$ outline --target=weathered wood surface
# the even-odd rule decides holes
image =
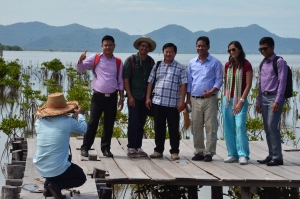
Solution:
[[[103,156],[100,147],[100,138],[96,138],[93,147],[92,153],[97,154],[97,160],[91,161],[81,157],[79,147],[83,141],[75,138],[71,138],[71,145],[73,156],[73,162],[82,167],[86,174],[89,174],[87,183],[78,189],[81,191],[81,195],[75,195],[75,198],[89,198],[98,197],[95,183],[95,179],[91,179],[90,175],[95,171],[99,170],[102,177],[96,179],[98,183],[119,184],[157,184],[186,185],[190,186],[197,185],[204,185],[217,187],[224,186],[240,186],[244,187],[267,186],[272,187],[281,186],[300,187],[300,152],[283,152],[284,158],[284,166],[271,167],[257,163],[256,159],[264,159],[268,154],[267,142],[250,142],[250,159],[248,165],[241,165],[238,163],[224,163],[223,159],[227,157],[226,145],[224,141],[217,140],[217,155],[213,156],[213,162],[195,161],[192,160],[194,149],[192,140],[180,140],[180,160],[172,161],[169,151],[170,147],[169,140],[166,140],[165,145],[164,158],[152,159],[148,157],[129,158],[127,155],[127,138],[112,139],[111,151],[114,155],[114,158],[108,158]],[[32,183],[38,185],[42,190],[43,184],[33,178],[40,178],[42,182],[44,180],[37,172],[31,161],[36,149],[36,140],[32,139],[28,139],[28,150],[25,171],[23,180],[23,184]],[[154,140],[148,139],[143,139],[143,149],[150,155],[154,150],[155,145]],[[21,194],[21,198],[41,198],[41,194],[34,194],[22,189]],[[283,149],[288,150],[292,148],[284,145]],[[102,176],[106,170],[105,177]]]
[[[23,185],[26,184],[34,184],[38,186],[40,190],[43,190],[43,186],[45,179],[41,176],[38,173],[33,163],[32,164],[32,159],[36,151],[36,139],[27,139],[28,143],[28,152],[26,162],[25,173],[24,171]],[[99,198],[97,192],[96,186],[95,184],[95,180],[87,176],[87,180],[85,184],[80,187],[74,189],[79,190],[80,190],[80,194],[74,194],[74,199],[76,198],[81,199],[94,199]],[[80,160],[80,153],[76,153],[76,147],[75,140],[73,137],[70,142],[72,153],[73,153],[72,162],[78,165],[83,169],[86,174],[87,170],[86,165],[82,164],[85,162]],[[44,198],[42,194],[43,193],[30,193],[29,191],[22,189],[20,194],[20,198],[27,199],[39,199]],[[62,194],[66,194],[68,199],[70,198],[70,192],[66,190],[62,190]]]

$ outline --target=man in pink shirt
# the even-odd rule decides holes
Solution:
[[[102,38],[102,52],[100,55],[100,60],[94,68],[94,63],[96,55],[97,54],[93,54],[86,59],[86,50],[80,57],[77,66],[77,72],[83,72],[90,69],[93,70],[94,76],[92,83],[93,94],[91,102],[90,113],[90,119],[88,125],[87,132],[84,136],[83,143],[81,147],[81,155],[87,157],[88,155],[88,151],[91,147],[94,142],[95,137],[102,112],[104,112],[104,126],[102,134],[101,143],[101,148],[103,155],[109,157],[113,157],[113,155],[110,151],[111,140],[115,121],[116,117],[117,105],[121,111],[122,110],[124,101],[124,90],[122,74],[123,74],[123,65],[122,60],[118,70],[117,62],[117,58],[113,54],[115,46],[115,42],[112,36],[107,35]],[[118,103],[118,90],[120,98]]]

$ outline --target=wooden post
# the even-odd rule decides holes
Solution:
[[[241,187],[241,195],[243,199],[251,199],[252,197],[252,193],[250,191],[250,187]]]
[[[188,189],[188,198],[191,199],[198,199],[198,193],[197,186],[189,186]]]
[[[221,186],[211,186],[211,199],[223,199],[223,192],[222,188],[224,187]]]
[[[24,175],[24,173],[25,167],[21,165],[7,165],[7,179],[22,179]]]
[[[15,150],[13,151],[12,152],[12,160],[18,161],[22,161],[23,159],[23,150]]]
[[[16,186],[22,186],[23,180],[24,179],[7,179],[6,178],[5,185]]]
[[[0,50],[0,57],[4,56],[3,55],[3,50]]]
[[[112,197],[112,188],[107,187],[105,186],[101,186],[99,190],[99,198],[102,199],[111,199]]]
[[[7,186],[2,186],[2,194],[1,192],[2,199],[19,199],[18,187],[11,186],[9,185],[5,185]]]

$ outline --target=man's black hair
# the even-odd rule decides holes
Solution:
[[[273,47],[274,46],[274,42],[273,38],[269,37],[263,37],[259,42],[260,45],[265,44],[266,44],[270,47]]]
[[[162,47],[162,51],[165,51],[163,50],[169,47],[172,47],[174,50],[176,54],[177,52],[177,46],[175,44],[171,43],[167,43]]]
[[[109,35],[105,35],[102,39],[102,44],[104,40],[109,40],[113,42],[114,44],[115,42],[115,41],[113,37]]]
[[[208,47],[209,45],[210,47],[210,41],[208,37],[206,36],[201,36],[197,39],[196,43],[197,45],[198,41],[204,41]]]

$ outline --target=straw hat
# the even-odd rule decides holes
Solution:
[[[54,94],[50,94],[48,97],[47,103],[41,107],[38,108],[35,115],[43,117],[48,117],[60,115],[67,113],[71,111],[76,108],[77,108],[78,104],[78,102],[77,101],[67,102],[65,99],[64,95],[61,93],[52,93]]]
[[[156,48],[156,44],[151,38],[146,36],[143,36],[139,38],[133,43],[133,46],[136,47],[134,48],[138,50],[139,44],[142,42],[146,42],[150,44],[150,52],[154,51]]]

